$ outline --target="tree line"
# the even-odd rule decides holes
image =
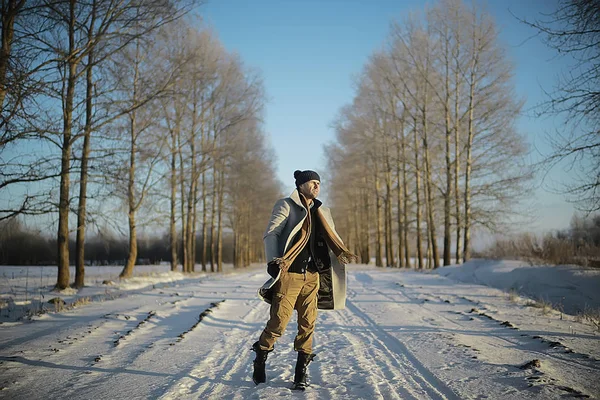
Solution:
[[[37,229],[29,228],[17,218],[12,218],[0,222],[0,265],[29,265],[46,266],[55,264],[57,253],[56,236],[49,235]],[[127,259],[129,252],[129,238],[109,232],[98,231],[87,235],[85,242],[85,265],[106,265],[122,267]],[[143,235],[138,238],[138,254],[136,265],[154,265],[169,262],[171,258],[170,239],[168,231],[159,235],[151,236]],[[222,262],[233,264],[233,237],[232,232],[226,232],[222,239],[223,254]],[[76,238],[71,235],[69,239],[69,246],[70,264],[75,265]],[[217,264],[210,262],[214,259],[209,246],[207,256],[208,262],[206,267],[207,271],[216,272]],[[181,232],[179,232],[177,253],[182,255],[182,247]],[[201,264],[201,255],[197,254],[196,264]],[[200,244],[204,239],[198,234],[196,239]]]
[[[575,214],[571,220],[570,227],[553,232],[549,232],[543,235],[537,235],[529,233],[522,233],[512,238],[497,238],[494,243],[478,255],[485,258],[505,258],[525,260],[532,264],[561,265],[573,264],[588,267],[600,268],[600,214],[585,216]]]
[[[3,199],[0,222],[22,216],[48,215],[56,229],[57,290],[70,286],[69,261],[74,260],[76,268],[74,287],[84,286],[86,255],[86,236],[91,228],[124,233],[128,239],[127,254],[121,277],[131,276],[138,257],[139,229],[167,232],[171,269],[192,272],[198,259],[203,269],[222,270],[224,236],[231,237],[231,259],[237,268],[262,258],[262,230],[271,205],[280,194],[280,183],[275,179],[273,151],[267,143],[261,120],[265,99],[261,75],[245,65],[238,55],[227,51],[212,31],[198,27],[198,17],[191,14],[199,5],[197,1],[142,0],[109,1],[91,0],[2,0],[2,45],[0,63],[0,100],[2,119],[0,130],[0,195]],[[69,245],[71,235],[75,235],[74,258]]]
[[[338,223],[347,234],[350,244],[365,263],[374,255],[376,265],[427,268],[468,260],[471,256],[473,229],[479,226],[495,231],[501,231],[518,212],[518,202],[528,194],[532,172],[526,161],[528,147],[523,135],[514,128],[523,103],[515,94],[512,66],[498,38],[498,32],[492,16],[476,5],[467,5],[460,0],[441,0],[420,14],[411,15],[401,23],[393,22],[383,47],[370,57],[356,83],[356,94],[351,103],[341,109],[334,125],[337,139],[328,146],[334,207]]]

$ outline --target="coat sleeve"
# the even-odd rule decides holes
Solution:
[[[281,248],[284,246],[280,244],[281,234],[287,222],[290,211],[290,206],[284,199],[280,199],[276,203],[274,207],[265,233],[263,237],[264,244],[267,263],[277,257],[281,257],[284,255],[279,253],[285,250]]]

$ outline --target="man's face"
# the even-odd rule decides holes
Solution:
[[[317,180],[311,180],[299,186],[300,192],[308,199],[314,199],[319,195],[320,189],[320,182]]]

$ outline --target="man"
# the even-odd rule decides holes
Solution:
[[[259,297],[271,304],[269,320],[258,341],[253,344],[252,348],[255,352],[253,380],[257,384],[266,382],[265,366],[268,353],[272,351],[277,340],[284,332],[294,310],[298,311],[298,331],[294,343],[294,349],[298,352],[293,389],[304,390],[307,385],[307,366],[314,357],[312,350],[313,335],[317,316],[317,308],[326,309],[344,309],[346,288],[345,265],[357,257],[350,253],[337,233],[329,210],[316,198],[320,191],[320,176],[312,170],[301,171],[297,170],[294,174],[296,189],[288,198],[281,199],[276,202],[264,236],[264,240],[268,272],[271,277],[259,290]]]

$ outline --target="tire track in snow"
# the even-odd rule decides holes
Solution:
[[[402,371],[407,371],[402,375],[413,380],[417,389],[422,389],[430,398],[437,399],[447,399],[458,400],[459,398],[456,393],[420,362],[404,343],[381,328],[376,322],[357,306],[353,300],[348,299],[346,303],[347,308],[355,316],[355,320],[362,321],[363,325],[369,328],[365,336],[370,335],[373,339],[373,343],[378,346],[382,353],[387,355],[386,359],[392,368]],[[419,392],[415,398],[421,399],[423,395]],[[348,290],[349,293],[356,295],[356,291]]]
[[[251,337],[256,337],[256,333],[252,334],[237,334],[244,330],[234,325],[226,330],[229,334],[225,336],[221,328],[209,328],[204,332],[205,336],[213,338],[225,338],[216,342],[212,349],[200,362],[189,369],[181,373],[177,380],[167,391],[152,397],[164,400],[193,397],[202,399],[207,398],[222,398],[227,387],[224,382],[232,381],[237,376],[250,376],[250,366],[248,362],[251,350],[251,344],[246,338]],[[264,321],[264,314],[259,319],[255,317],[261,311],[259,306],[262,302],[258,300],[244,302],[250,308],[238,315],[236,319],[245,324]],[[219,316],[216,312],[206,317],[209,322]],[[230,300],[227,309],[236,308]],[[194,334],[190,334],[190,340],[194,340]],[[244,384],[239,378],[237,383]],[[244,308],[237,307],[238,311]],[[258,332],[262,328],[256,328]],[[250,382],[254,387],[254,382]],[[232,316],[235,318],[237,313]]]
[[[337,311],[331,314],[335,325],[342,327],[337,333],[335,328],[328,331],[327,347],[332,347],[336,349],[348,349],[353,354],[349,357],[347,353],[345,359],[351,358],[355,362],[340,366],[339,357],[335,363],[335,367],[339,372],[334,370],[330,373],[323,372],[324,380],[337,382],[341,375],[351,391],[353,386],[358,386],[362,395],[366,394],[362,391],[367,388],[372,392],[369,397],[373,398],[396,399],[418,399],[417,395],[405,387],[413,384],[415,382],[408,382],[399,369],[389,361],[390,354],[385,348],[384,344],[379,341],[369,332],[362,333],[361,327],[368,327],[364,322],[349,310]],[[365,388],[361,383],[365,376],[369,385]],[[345,392],[339,393],[339,387],[337,395],[348,396],[352,394]],[[337,340],[338,336],[345,340]],[[330,379],[328,375],[333,375]]]
[[[149,311],[149,307],[145,306],[131,323],[120,332],[113,332],[118,340],[111,339],[108,334],[105,341],[111,345],[96,357],[88,370],[74,374],[66,386],[74,397],[81,388],[88,390],[93,387],[100,388],[116,376],[125,372],[137,373],[132,367],[138,358],[155,346],[157,342],[164,340],[165,333],[173,333],[173,337],[168,340],[175,341],[182,331],[176,330],[177,323],[172,323],[175,327],[169,332],[171,321],[178,321],[182,316],[179,308],[199,300],[192,297],[188,297],[176,302],[163,302]],[[198,313],[198,309],[203,306],[192,305],[193,310],[185,312],[190,317],[183,317],[187,320]],[[201,300],[203,305],[205,300]]]
[[[516,330],[507,327],[500,328],[501,321],[491,317],[490,321],[484,320],[478,321],[484,326],[489,326],[498,329],[503,332],[507,328],[506,335],[495,333],[491,330],[487,332],[487,338],[493,338],[507,344],[509,348],[515,348],[528,353],[532,353],[540,357],[546,357],[563,364],[569,365],[574,368],[583,368],[598,371],[598,367],[594,363],[592,359],[576,360],[571,358],[575,355],[582,355],[578,353],[570,353],[566,352],[558,354],[553,354],[545,350],[538,350],[528,347],[528,345],[539,342],[530,335],[524,336],[520,333],[516,335]],[[473,330],[473,322],[461,323],[446,316],[430,308],[431,303],[425,302],[420,307],[434,317],[438,318],[442,318],[458,328],[466,331]],[[399,298],[394,298],[394,296],[401,296],[401,300],[409,300],[414,301],[418,299],[407,294],[400,286],[399,290],[392,294],[383,292],[375,287],[371,287],[367,290],[375,292],[394,302],[398,302]],[[480,337],[479,340],[485,341],[491,343],[486,337]],[[455,295],[450,295],[460,299],[463,297]],[[461,312],[460,315],[468,316]],[[549,346],[548,350],[553,349]],[[527,341],[530,343],[523,343]]]
[[[521,358],[525,360],[530,360],[537,357],[546,362],[541,375],[549,374],[545,383],[550,391],[556,388],[567,392],[572,391],[576,393],[579,391],[569,388],[569,380],[564,378],[568,371],[575,373],[584,369],[591,375],[597,374],[600,370],[593,359],[574,359],[574,357],[581,357],[582,354],[559,350],[553,351],[552,347],[538,348],[534,347],[543,347],[542,343],[530,335],[524,335],[520,332],[507,327],[502,327],[501,321],[486,315],[489,319],[480,318],[460,321],[453,320],[443,315],[443,311],[436,311],[431,308],[444,301],[441,297],[437,296],[441,302],[439,303],[423,302],[419,304],[420,309],[437,318],[442,318],[458,329],[457,333],[469,336],[474,336],[468,332],[473,332],[477,342],[484,348],[499,348],[522,353]],[[415,300],[420,299],[406,293],[402,284],[391,293],[386,293],[369,284],[367,290],[378,294],[396,303],[408,300],[416,304]],[[490,353],[480,353],[480,349],[475,349],[479,355],[475,358],[488,365],[502,365],[502,362],[495,362],[496,358],[490,358]],[[357,279],[366,289],[365,283],[372,283],[372,277],[370,281],[362,279]],[[472,303],[474,301],[453,294],[449,295]],[[439,327],[445,331],[452,333],[452,329]],[[535,374],[525,379],[540,378]],[[513,365],[516,370],[523,363]],[[467,313],[459,312],[464,317],[469,317]],[[513,373],[509,367],[506,374]],[[480,359],[482,354],[487,354],[484,359]],[[456,341],[450,341],[451,345],[456,345]],[[557,375],[556,371],[564,371]],[[487,306],[479,302],[483,307]],[[481,332],[486,332],[482,336]]]
[[[215,279],[213,276],[204,276],[201,278],[194,278],[169,282],[162,282],[137,289],[131,290],[125,290],[116,294],[116,297],[100,297],[98,301],[93,301],[88,304],[64,311],[60,312],[50,312],[47,314],[55,319],[50,327],[43,329],[32,329],[31,333],[25,336],[20,336],[7,341],[0,342],[0,351],[5,352],[15,346],[21,346],[45,337],[58,331],[72,331],[75,327],[71,318],[68,318],[69,314],[78,312],[87,307],[103,303],[112,306],[116,303],[120,304],[123,300],[132,299],[139,295],[146,295],[151,292],[157,290],[162,294],[162,289],[169,289],[177,287],[192,287]],[[104,313],[99,313],[77,318],[81,328],[101,318]],[[121,309],[119,313],[130,313],[144,306],[134,306],[130,308]],[[27,323],[36,324],[35,328],[38,328],[40,321],[35,320]]]
[[[159,362],[165,348],[140,352],[138,357],[123,367],[110,369],[108,357],[98,363],[93,360],[114,350],[113,341],[121,334],[131,329],[150,310],[167,311],[175,305],[184,306],[182,301],[173,301],[170,291],[164,292],[146,288],[110,301],[102,302],[95,302],[68,312],[50,315],[51,319],[45,323],[32,322],[32,329],[27,334],[8,338],[1,344],[5,350],[18,352],[21,348],[28,351],[33,346],[35,357],[30,359],[19,357],[8,359],[0,365],[4,379],[10,374],[17,374],[15,382],[10,383],[3,394],[8,394],[13,386],[24,394],[56,391],[56,398],[65,398],[65,392],[72,393],[75,398],[90,398],[102,396],[125,382],[132,381],[140,382],[143,389],[140,393],[157,390],[155,383],[149,386],[143,382],[152,376],[152,382],[169,382],[179,371],[168,368],[156,368],[156,358]],[[198,296],[206,296],[206,303],[215,294],[221,291],[219,286],[229,287],[227,282],[239,279],[233,274],[225,277],[221,276],[206,280],[211,287],[206,290],[202,289]],[[178,282],[155,286],[159,288],[180,287],[183,293],[197,290],[198,280],[190,280],[182,284]],[[47,346],[49,336],[65,342],[57,346],[61,351],[40,358],[41,354]],[[138,334],[144,330],[134,330],[134,333],[121,342],[119,350],[134,348]],[[35,369],[35,374],[40,378],[19,389],[22,374],[28,374],[31,369]],[[105,319],[108,308],[121,316],[117,319]],[[95,385],[97,379],[108,376],[107,386]],[[158,304],[152,305],[153,299],[150,303],[142,299],[146,296],[156,296]],[[130,315],[143,311],[139,318],[123,319],[123,314]],[[194,317],[192,321],[174,333],[179,334],[196,322]],[[245,284],[258,279],[260,274],[256,273],[245,280]],[[145,356],[149,353],[155,353],[155,359],[151,365]],[[78,316],[77,313],[84,313],[90,306],[96,309],[89,314]],[[248,292],[242,284],[233,292]],[[189,352],[183,355],[184,364],[189,355]],[[92,387],[86,389],[86,382],[92,383]],[[34,348],[45,342],[43,349]],[[91,329],[92,334],[87,333],[87,338],[83,334]],[[66,373],[56,374],[57,369]],[[78,340],[68,340],[76,336]],[[73,316],[77,317],[74,325]],[[71,387],[65,390],[66,385]]]
[[[85,331],[89,325],[101,319],[104,314],[100,313],[84,317],[79,317],[77,320],[77,325],[73,325],[72,319],[68,317],[68,311],[63,314],[52,315],[55,319],[65,319],[59,322],[52,321],[52,325],[45,329],[35,330],[29,335],[16,338],[0,344],[0,352],[8,352],[12,348],[29,345],[30,343],[34,343],[39,339],[60,332],[68,332],[68,336],[73,336],[73,331],[77,329]],[[124,313],[134,312],[142,307],[138,306],[121,312]],[[28,324],[36,324],[35,329],[41,321],[33,321]],[[75,308],[74,312],[78,312],[80,310]]]
[[[34,384],[26,388],[16,389],[34,393],[46,390],[50,395],[54,386],[62,386],[61,390],[56,392],[56,396],[63,397],[66,388],[72,388],[80,379],[86,379],[94,370],[102,372],[102,369],[94,367],[94,359],[106,350],[114,347],[113,341],[115,336],[131,327],[136,321],[135,314],[148,307],[142,306],[136,306],[116,313],[109,313],[95,314],[91,317],[83,319],[84,324],[80,323],[71,326],[71,330],[60,330],[56,338],[57,344],[54,351],[43,358],[31,359],[24,358],[20,363],[35,369],[35,373],[38,378]],[[3,379],[9,379],[12,372],[2,371]],[[72,372],[68,374],[56,374],[56,368]],[[35,340],[31,339],[30,347],[38,345]],[[43,382],[52,381],[55,385],[48,386]],[[20,372],[22,367],[13,370],[20,374],[28,372]],[[29,351],[26,350],[20,354],[26,355]],[[13,389],[11,384],[4,389]],[[40,351],[31,350],[35,353]]]
[[[143,308],[143,306],[137,306],[118,314],[118,318],[108,318],[109,313],[99,314],[83,319],[82,323],[73,324],[68,328],[63,328],[61,322],[59,331],[55,333],[55,345],[42,349],[42,352],[49,352],[39,359],[39,345],[37,341],[38,337],[31,337],[19,344],[11,347],[13,353],[18,355],[31,365],[43,365],[47,366],[56,365],[57,367],[75,370],[74,376],[79,377],[85,373],[80,371],[93,363],[94,357],[101,353],[95,349],[107,349],[113,346],[107,338],[119,331],[125,330],[129,324],[129,315],[134,314]],[[50,369],[37,369],[36,374],[41,382],[47,379],[57,380],[56,374]],[[19,369],[14,370],[1,367],[3,382],[17,382],[21,379],[11,379],[11,374],[16,371],[19,375]],[[69,385],[75,379],[70,375],[63,375],[60,379],[65,385]],[[27,354],[36,354],[36,359],[27,359]],[[71,360],[72,365],[66,365],[64,360]],[[4,389],[9,389],[12,385],[4,384]]]

